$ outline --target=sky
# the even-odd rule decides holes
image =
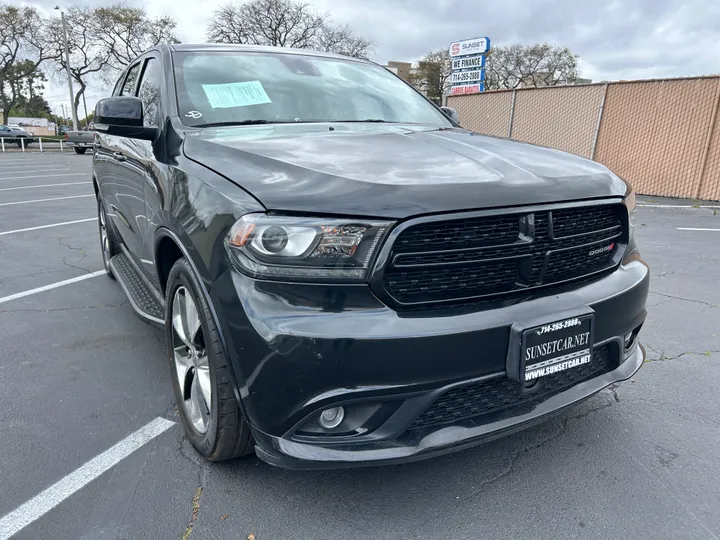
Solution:
[[[372,60],[385,65],[388,60],[411,61],[419,59],[428,51],[446,47],[455,40],[489,35],[493,45],[549,43],[568,47],[581,58],[581,76],[597,81],[720,74],[720,0],[378,0],[302,0],[320,11],[329,13],[335,23],[350,25],[354,31],[373,42]],[[183,42],[204,42],[206,24],[214,9],[229,2],[225,0],[124,0],[128,4],[145,8],[151,16],[172,16],[178,21],[177,36]],[[58,79],[47,86],[46,97],[53,108],[68,102],[66,83]],[[56,4],[62,7],[75,3],[67,0],[36,0],[18,2],[36,6],[49,14]],[[88,110],[107,92],[102,86],[95,85],[88,90]],[[83,0],[84,5],[96,6],[110,4],[111,0]]]

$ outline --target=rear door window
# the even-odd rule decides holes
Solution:
[[[160,102],[160,96],[162,77],[160,66],[160,62],[155,58],[152,57],[147,59],[138,90],[137,95],[143,103],[144,121],[144,126],[153,126],[157,125],[157,114]]]
[[[138,63],[130,68],[126,79],[124,84],[120,95],[127,96],[133,96],[139,72],[140,64]]]

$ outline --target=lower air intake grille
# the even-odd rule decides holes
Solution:
[[[537,392],[521,394],[522,383],[508,379],[504,377],[475,383],[451,389],[440,396],[412,425],[410,429],[422,428],[453,423],[464,419],[477,417],[526,403],[530,404],[540,402],[577,384],[611,371],[619,367],[614,345],[607,344],[595,348],[592,361],[587,364],[545,377],[539,383],[543,385]]]

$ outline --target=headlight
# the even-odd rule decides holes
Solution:
[[[625,199],[625,204],[628,210],[629,224],[630,229],[629,232],[629,239],[632,240],[634,236],[635,229],[636,223],[636,198],[634,190],[630,189],[630,190]]]
[[[243,216],[233,225],[226,239],[228,253],[238,268],[255,277],[275,279],[290,279],[309,280],[315,278],[349,281],[361,281],[366,279],[367,273],[382,240],[393,223],[388,222],[350,219],[335,219],[279,216],[255,213]]]

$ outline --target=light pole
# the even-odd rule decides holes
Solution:
[[[60,10],[63,30],[64,46],[66,68],[71,112],[72,112],[73,130],[78,132],[78,125],[77,112],[74,106],[74,99],[72,81],[69,57],[68,35],[64,13],[57,5],[54,10]]]

